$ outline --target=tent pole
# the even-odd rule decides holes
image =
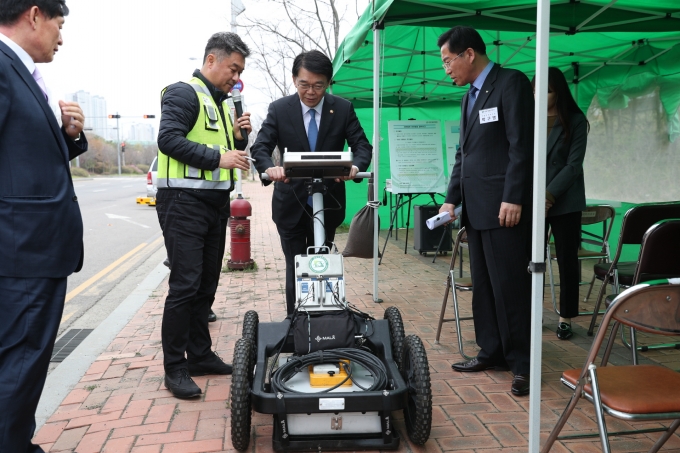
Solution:
[[[496,60],[497,64],[501,65],[500,46],[500,31],[497,31],[496,36]]]
[[[373,28],[373,133],[373,153],[374,193],[374,200],[379,200],[379,184],[380,136],[380,35],[381,23],[375,22]],[[378,291],[378,273],[379,213],[379,209],[374,209],[374,237],[373,260],[373,302],[381,302]]]
[[[540,418],[541,384],[543,293],[545,266],[544,250],[545,220],[545,199],[547,128],[548,67],[549,55],[550,21],[550,0],[538,0],[537,7],[536,80],[536,90],[534,140],[533,207],[532,234],[532,250],[530,267],[532,271],[532,301],[530,379],[529,424],[529,453],[538,452],[540,448]]]

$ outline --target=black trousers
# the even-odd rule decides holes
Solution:
[[[198,362],[210,354],[212,343],[209,332],[207,319],[212,301],[214,300],[219,274],[220,214],[218,209],[181,190],[158,190],[156,210],[163,233],[170,264],[169,292],[165,302],[161,331],[165,371],[170,372],[187,366],[187,362]]]
[[[282,229],[277,226],[286,263],[286,297],[287,315],[292,314],[295,308],[295,255],[307,254],[307,247],[314,246],[314,235],[312,217],[312,208],[306,204],[305,210],[300,219],[293,229]],[[326,245],[330,246],[334,239],[335,233],[335,227],[329,227],[325,225]]]
[[[520,223],[512,228],[502,227],[490,230],[475,230],[466,219],[467,215],[463,214],[463,223],[466,228],[469,246],[471,272],[473,284],[472,307],[477,345],[481,348],[477,356],[482,362],[508,366],[515,374],[528,374],[530,369],[531,285],[531,275],[526,271],[530,260],[531,216],[523,209]]]
[[[226,248],[226,232],[228,227],[228,223],[230,215],[230,207],[228,203],[225,207],[220,210],[220,235],[218,253],[218,259],[217,266],[218,264],[217,276],[218,282],[221,275],[222,268],[224,264],[224,256]],[[215,299],[215,294],[214,293],[209,305],[211,309]]]
[[[546,236],[550,225],[554,239],[560,278],[560,316],[564,318],[573,318],[578,316],[579,308],[579,286],[581,277],[578,253],[581,241],[581,211],[574,212],[546,218]]]
[[[67,282],[67,278],[22,278],[0,277],[0,309],[2,313],[2,322],[0,322],[0,452],[35,453],[42,453],[43,449],[31,442],[36,425],[35,420],[35,413],[45,382],[49,363],[63,311]]]

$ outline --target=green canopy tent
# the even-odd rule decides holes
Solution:
[[[444,0],[374,0],[341,44],[334,61],[333,93],[352,101],[367,133],[373,132],[375,185],[375,196],[377,200],[382,181],[389,172],[387,140],[380,133],[386,130],[387,120],[412,118],[459,120],[460,102],[467,89],[455,87],[443,71],[436,40],[443,31],[457,24],[474,26],[486,40],[488,54],[493,61],[524,72],[530,77],[536,75],[537,99],[536,131],[546,131],[547,89],[547,64],[561,68],[572,82],[573,94],[585,112],[596,94],[602,107],[624,107],[629,97],[638,96],[658,88],[669,126],[669,139],[674,140],[680,133],[677,111],[680,104],[680,15],[680,6],[676,0]],[[533,273],[532,354],[529,451],[538,451],[540,420],[540,339],[542,300],[542,275]],[[546,133],[535,135],[533,263],[542,262],[544,218],[541,214],[545,183]],[[350,188],[348,199],[363,200],[362,189]],[[374,258],[374,300],[378,298],[377,259]],[[350,212],[360,206],[362,202],[348,202]],[[377,257],[377,230],[373,255]]]

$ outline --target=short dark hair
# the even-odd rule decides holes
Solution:
[[[209,54],[213,54],[220,60],[234,52],[241,54],[245,58],[250,55],[250,50],[248,47],[237,34],[229,32],[219,32],[212,35],[209,39],[206,46],[203,62],[205,63]]]
[[[63,17],[69,15],[69,9],[65,4],[65,0],[0,0],[0,25],[12,25],[16,23],[22,14],[34,6],[37,6],[42,13],[48,18],[51,19],[58,16]]]
[[[297,77],[301,68],[303,68],[310,72],[326,76],[328,81],[330,82],[333,76],[333,65],[329,57],[320,51],[316,50],[311,50],[297,55],[293,63],[292,72],[293,76]]]
[[[474,28],[465,26],[455,26],[444,33],[438,38],[437,45],[441,48],[446,42],[448,45],[449,51],[454,54],[459,54],[469,48],[472,48],[478,55],[486,55],[486,46],[481,36]]]

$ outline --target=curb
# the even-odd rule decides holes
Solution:
[[[101,322],[64,361],[49,374],[46,380],[36,412],[36,433],[54,413],[64,399],[77,384],[100,354],[105,351],[121,330],[126,326],[169,273],[169,269],[160,262],[147,276],[109,315],[106,319]]]

